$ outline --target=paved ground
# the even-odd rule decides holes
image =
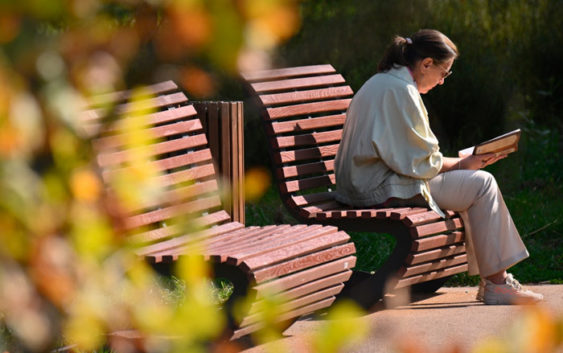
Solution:
[[[368,314],[352,321],[351,325],[361,325],[369,327],[369,335],[364,341],[349,348],[344,352],[368,352],[372,353],[383,352],[397,352],[398,345],[404,347],[402,351],[415,352],[469,352],[477,343],[490,336],[506,335],[516,322],[521,322],[525,311],[531,309],[524,306],[491,306],[475,301],[476,287],[463,287],[459,288],[442,288],[435,295],[422,298],[414,298],[413,302],[401,305],[401,295],[389,296],[385,303],[381,303]],[[245,350],[244,353],[281,352],[311,352],[308,337],[321,329],[326,320],[318,319],[305,319],[294,323],[285,333],[285,337],[274,344],[264,345]],[[541,308],[546,308],[547,312],[559,318],[563,317],[563,285],[539,285],[526,287],[543,294],[546,299]],[[529,330],[521,328],[522,333]]]

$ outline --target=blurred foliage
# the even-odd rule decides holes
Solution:
[[[142,336],[142,346],[129,348],[153,351],[202,351],[223,334],[227,317],[216,306],[229,295],[229,285],[211,286],[209,269],[199,256],[183,256],[176,264],[172,283],[164,284],[152,268],[132,251],[132,245],[120,230],[124,215],[115,205],[130,209],[158,196],[163,190],[149,182],[155,174],[146,151],[153,138],[135,124],[119,124],[118,131],[127,136],[124,145],[136,152],[126,170],[113,173],[107,184],[102,182],[89,139],[78,118],[94,95],[170,79],[182,84],[192,98],[212,95],[218,87],[211,70],[232,74],[249,65],[267,65],[270,51],[298,30],[299,18],[295,2],[290,0],[257,1],[141,0],[87,0],[7,1],[0,2],[0,239],[0,346],[2,350],[42,352],[69,345],[78,350],[93,350],[118,341],[107,333],[132,329]],[[141,107],[147,94],[135,89],[130,104],[137,110],[147,112],[151,107]],[[116,192],[111,195],[105,191],[109,185]],[[190,229],[189,219],[179,224]],[[140,119],[124,119],[125,122],[136,122]]]

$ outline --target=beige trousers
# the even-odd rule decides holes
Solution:
[[[483,278],[492,275],[508,268],[528,257],[529,253],[524,245],[509,213],[495,179],[490,173],[480,170],[457,170],[439,174],[433,178],[429,182],[432,197],[441,208],[459,212],[464,222],[466,234],[466,245],[470,275],[480,274]]]

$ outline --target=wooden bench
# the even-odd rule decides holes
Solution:
[[[386,233],[393,235],[397,241],[396,246],[388,259],[374,275],[356,271],[341,295],[353,298],[365,308],[369,308],[384,294],[384,290],[416,285],[418,290],[431,291],[438,289],[449,276],[466,271],[467,267],[462,220],[459,215],[449,211],[445,220],[427,208],[411,207],[376,209],[356,209],[334,201],[335,176],[334,171],[334,160],[341,138],[347,110],[354,92],[330,64],[298,67],[243,73],[250,94],[258,104],[268,138],[271,155],[282,200],[292,215],[302,222],[309,224],[335,225],[347,231]]]
[[[143,151],[151,159],[150,166],[159,172],[153,179],[155,183],[164,189],[163,193],[127,214],[122,222],[122,228],[138,246],[135,251],[156,266],[166,266],[181,256],[196,250],[212,263],[215,276],[229,278],[234,285],[234,293],[226,306],[233,329],[232,338],[237,339],[262,327],[259,314],[260,302],[266,295],[273,295],[283,302],[278,321],[289,323],[299,317],[330,306],[351,275],[355,262],[355,249],[347,234],[333,226],[311,225],[275,225],[260,227],[255,226],[245,227],[242,223],[233,221],[231,216],[222,207],[213,159],[203,128],[196,111],[174,82],[170,81],[146,87],[154,95],[134,104],[127,101],[132,92],[118,92],[99,97],[82,116],[86,132],[98,135],[92,140],[104,182],[109,184],[112,176],[126,168],[137,151],[125,148],[126,134],[117,132],[113,123],[122,123],[128,119],[143,121],[141,129],[157,137],[156,141]],[[248,295],[254,300],[241,321],[235,322],[231,313],[233,300]],[[118,102],[113,110],[118,116],[103,124],[104,109],[98,107],[106,102]],[[155,110],[147,114],[133,111],[139,106],[150,106]],[[189,231],[175,220],[189,220]]]

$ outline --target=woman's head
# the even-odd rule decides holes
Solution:
[[[449,74],[451,66],[459,54],[456,45],[446,36],[437,30],[427,29],[423,29],[406,38],[400,36],[396,36],[386,50],[383,58],[378,65],[378,72],[385,72],[397,66],[406,66],[410,68],[414,75],[420,92],[425,93],[437,85],[443,83],[443,81]]]

